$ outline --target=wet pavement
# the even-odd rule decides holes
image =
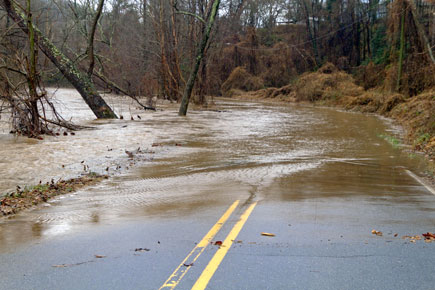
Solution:
[[[185,118],[177,117],[177,105],[165,104],[162,111],[144,113],[116,99],[110,101],[125,120],[95,121],[72,91],[61,90],[68,98],[62,101],[79,122],[96,128],[78,132],[73,136],[50,137],[40,142],[0,135],[0,170],[3,189],[44,178],[58,178],[77,174],[86,163],[95,172],[117,172],[112,178],[94,187],[54,199],[45,206],[0,221],[0,289],[160,289],[178,266],[177,279],[170,279],[162,289],[176,289],[189,289],[202,278],[208,264],[225,250],[224,258],[212,267],[215,272],[207,283],[207,289],[431,289],[435,283],[433,260],[435,243],[400,238],[435,231],[435,196],[408,174],[407,169],[419,176],[426,167],[423,159],[387,142],[385,137],[400,133],[384,120],[372,116],[304,106],[218,100],[215,111],[193,111]],[[235,200],[240,201],[220,230],[207,241],[207,247],[202,247],[204,237]],[[224,240],[233,233],[246,210],[256,204],[230,246]],[[142,148],[133,161],[129,159],[124,150],[132,151]],[[193,249],[197,259],[183,261]],[[382,237],[371,234],[373,228],[383,232]],[[273,237],[261,236],[262,232],[274,233]]]

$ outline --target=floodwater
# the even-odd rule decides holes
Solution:
[[[56,101],[60,107],[60,113],[68,119],[93,128],[78,131],[75,135],[48,137],[41,141],[12,136],[4,123],[0,137],[0,191],[12,190],[17,184],[23,185],[76,176],[87,171],[112,174],[112,178],[96,186],[54,199],[38,208],[0,221],[0,251],[8,251],[22,244],[41,241],[61,235],[72,234],[89,227],[118,224],[126,221],[156,218],[170,219],[191,215],[196,212],[226,205],[239,198],[246,203],[254,201],[294,202],[301,203],[314,200],[329,201],[338,207],[321,218],[340,218],[340,209],[350,204],[387,204],[398,205],[405,215],[407,210],[418,208],[422,215],[411,215],[406,223],[419,222],[425,213],[433,213],[434,205],[426,202],[434,197],[405,172],[405,168],[420,175],[426,166],[423,159],[389,143],[382,136],[395,136],[400,132],[379,117],[295,104],[287,105],[218,99],[213,110],[191,110],[186,118],[177,117],[177,104],[162,104],[157,112],[140,112],[133,103],[118,97],[108,97],[108,101],[124,119],[120,120],[96,120],[75,91],[62,88],[56,92]],[[124,150],[133,151],[137,158],[131,160]],[[394,223],[399,221],[387,215],[382,220]],[[371,215],[365,221],[372,221],[380,216]],[[432,226],[435,222],[430,219],[425,222]]]

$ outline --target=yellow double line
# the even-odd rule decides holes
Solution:
[[[226,211],[217,222],[187,256],[180,264],[159,289],[159,290],[166,289],[174,289],[186,274],[190,268],[190,266],[186,266],[183,270],[182,266],[190,265],[196,261],[234,211],[239,204],[239,200],[236,200]],[[208,264],[192,288],[192,290],[200,290],[205,289],[217,269],[239,233],[258,202],[255,202],[249,206],[247,210],[243,213],[238,222],[234,226],[218,250]]]

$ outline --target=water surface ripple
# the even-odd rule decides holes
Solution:
[[[216,100],[218,111],[210,110],[190,111],[186,118],[177,117],[176,104],[164,104],[158,112],[141,112],[130,102],[119,97],[108,96],[108,101],[124,119],[120,120],[96,120],[74,90],[62,89],[55,93],[62,113],[76,122],[93,127],[70,136],[47,137],[42,141],[31,140],[6,134],[8,128],[3,124],[0,140],[0,188],[2,192],[12,189],[18,184],[33,184],[43,180],[73,177],[83,170],[85,165],[91,170],[101,173],[118,171],[123,173],[94,187],[54,199],[40,208],[0,221],[0,245],[5,248],[23,241],[59,235],[90,225],[118,222],[122,220],[158,217],[168,218],[189,214],[196,210],[229,203],[236,199],[276,200],[285,202],[316,199],[321,200],[348,200],[370,202],[392,202],[398,204],[419,206],[423,210],[434,210],[430,205],[425,204],[424,189],[405,173],[404,167],[418,172],[425,164],[419,156],[410,158],[406,152],[392,146],[379,136],[393,133],[386,122],[376,117],[300,105],[284,105],[224,100]],[[142,152],[139,162],[129,160],[125,150],[133,151],[140,147]]]

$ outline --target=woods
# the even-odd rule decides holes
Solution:
[[[0,0],[0,219],[0,289],[8,289],[312,289],[434,289],[435,279],[433,275],[435,208],[435,0]]]
[[[231,95],[222,86],[239,66],[252,76],[251,83],[244,90],[286,86],[303,73],[316,70],[328,61],[347,73],[353,74],[365,89],[382,86],[386,89],[412,97],[433,86],[435,33],[434,4],[428,0],[363,1],[357,0],[144,0],[133,1],[117,0],[82,1],[73,0],[34,0],[23,2],[12,0],[1,0],[0,5],[1,57],[1,93],[4,108],[17,108],[17,102],[28,103],[30,119],[28,132],[42,133],[36,120],[38,115],[47,121],[41,114],[44,98],[44,86],[73,86],[82,96],[97,118],[113,118],[117,117],[98,92],[103,90],[129,95],[139,102],[139,97],[156,97],[180,103],[179,115],[186,115],[190,97],[196,104],[207,105],[207,96]],[[54,124],[61,121],[49,120]],[[22,95],[29,95],[24,101]]]

